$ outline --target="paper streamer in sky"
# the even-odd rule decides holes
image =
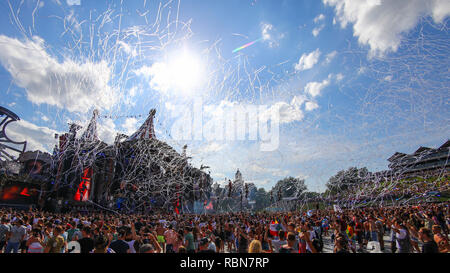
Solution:
[[[244,45],[233,50],[232,53],[235,53],[252,45],[262,40],[262,38],[258,39],[254,41]]]

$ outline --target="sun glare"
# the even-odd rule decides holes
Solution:
[[[170,85],[176,89],[176,90],[181,91],[186,94],[190,94],[194,92],[198,88],[201,83],[202,79],[203,69],[202,65],[198,57],[194,54],[186,50],[185,50],[178,54],[174,54],[169,60],[168,66],[168,70],[170,81]]]

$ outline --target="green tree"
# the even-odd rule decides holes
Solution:
[[[299,196],[302,198],[309,199],[321,197],[321,194],[316,192],[304,192]]]
[[[276,184],[272,189],[272,190],[274,201],[278,200],[278,194],[281,189],[281,198],[290,197],[299,197],[303,192],[307,190],[307,186],[305,185],[305,181],[306,180],[297,178],[291,177],[287,177],[278,181]]]
[[[367,179],[370,174],[366,167],[359,169],[356,167],[351,167],[347,170],[341,170],[335,175],[331,177],[326,185],[328,190],[326,191],[329,193],[334,194],[339,192],[343,192],[349,190],[352,186],[359,185],[367,180]]]
[[[260,211],[258,210],[262,210],[270,205],[270,196],[268,192],[263,188],[260,188],[256,191],[255,196],[255,210]]]

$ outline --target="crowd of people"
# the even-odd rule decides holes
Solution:
[[[450,176],[448,173],[440,174],[439,171],[428,171],[409,176],[405,175],[389,176],[381,176],[363,183],[353,185],[345,190],[341,190],[325,198],[326,201],[338,202],[343,200],[348,202],[355,201],[359,202],[364,201],[368,202],[375,199],[379,200],[414,199],[423,197],[432,192],[450,192]]]
[[[369,252],[374,248],[379,248],[380,252],[401,253],[449,253],[450,207],[445,203],[383,208],[379,207],[352,209],[337,209],[313,210],[301,212],[276,212],[212,214],[199,215],[156,212],[152,213],[123,215],[105,211],[59,213],[40,211],[34,209],[20,210],[9,208],[0,208],[0,253],[174,253],[317,253],[324,252],[324,244],[330,244],[333,253],[346,253]],[[390,249],[386,249],[386,242],[390,242]]]

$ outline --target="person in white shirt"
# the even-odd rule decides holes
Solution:
[[[396,246],[399,251],[399,253],[410,253],[411,251],[411,244],[409,234],[407,228],[398,220],[394,221],[394,226],[392,226],[392,229],[395,233],[396,242]]]
[[[270,242],[272,246],[274,254],[275,253],[279,253],[280,248],[284,245],[287,244],[285,231],[281,230],[278,233],[279,239],[271,240],[271,242]]]

